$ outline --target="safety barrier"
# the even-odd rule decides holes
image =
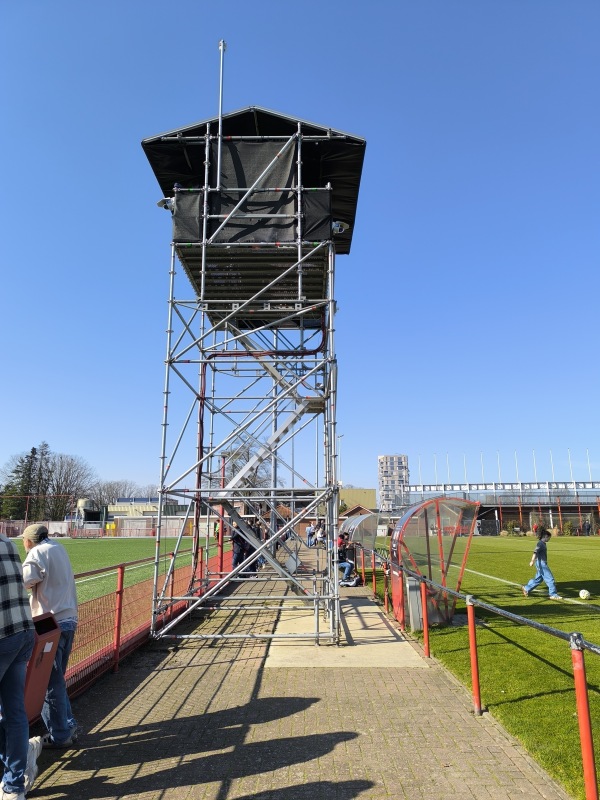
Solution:
[[[368,560],[370,563],[372,586],[372,593],[374,598],[378,596],[377,589],[377,568],[383,570],[384,586],[384,608],[387,613],[389,609],[388,589],[389,567],[388,561],[389,557],[388,552],[384,552],[380,549],[370,550],[357,543],[355,544],[356,549],[357,561],[355,565],[356,572],[361,575],[363,586],[366,586],[366,565]]]
[[[599,800],[597,775],[596,771],[588,690],[585,667],[584,650],[600,656],[600,646],[585,640],[580,632],[567,633],[483,602],[470,595],[454,591],[400,565],[393,565],[400,571],[400,596],[394,615],[399,622],[402,631],[406,630],[404,586],[404,575],[409,576],[419,582],[421,604],[423,619],[423,648],[425,657],[430,658],[428,610],[427,606],[428,588],[454,598],[464,600],[466,604],[469,642],[472,694],[474,713],[481,716],[483,710],[480,685],[475,614],[475,608],[480,608],[524,626],[530,627],[568,642],[571,650],[577,715],[578,719],[586,800]],[[375,560],[379,561],[383,569],[384,585],[384,604],[388,608],[388,587],[389,563],[373,551],[372,556],[373,582],[373,593],[376,594]],[[362,567],[364,577],[364,560]]]
[[[77,574],[76,580],[89,577],[115,574],[115,588],[112,592],[79,604],[79,621],[66,676],[70,696],[77,696],[106,672],[117,671],[120,660],[149,640],[154,586],[152,578],[125,586],[127,570],[140,565],[154,563],[153,557]],[[187,594],[192,578],[192,565],[176,567],[171,576],[169,586],[169,596],[178,597]],[[158,618],[157,623],[159,628],[182,612],[187,603],[171,604],[166,612]],[[202,580],[205,566],[202,547],[199,554],[196,582],[200,586],[198,596],[210,585]],[[218,569],[218,555],[209,558],[208,568],[211,573]],[[231,552],[224,555],[231,562]],[[222,568],[230,569],[230,562]]]

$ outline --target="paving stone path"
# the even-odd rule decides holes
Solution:
[[[339,647],[299,643],[238,640],[153,642],[127,659],[117,674],[109,675],[74,702],[75,713],[85,731],[76,750],[42,752],[39,779],[28,796],[30,800],[359,800],[537,800],[568,800],[568,796],[528,756],[523,749],[491,716],[474,717],[469,693],[433,659],[425,659],[417,646],[404,639],[369,597],[368,589],[348,589],[343,603],[345,644]],[[204,611],[181,623],[181,630],[227,632],[289,630],[304,622],[294,613],[279,620],[277,610],[258,610],[250,612]],[[254,591],[268,595],[274,591],[268,581],[252,581]]]

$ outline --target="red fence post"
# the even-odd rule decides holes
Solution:
[[[420,589],[422,609],[423,628],[424,640],[423,644],[425,657],[430,658],[429,636],[427,602],[427,587],[425,581],[420,581]]]
[[[372,577],[372,586],[373,596],[376,597],[377,591],[376,569],[375,558],[375,553],[373,550],[371,555]]]
[[[113,673],[118,671],[121,634],[121,629],[124,591],[124,581],[125,565],[123,564],[117,566],[117,581],[115,611],[115,618],[113,644]]]
[[[476,628],[474,607],[471,595],[467,595],[466,600],[468,624],[471,668],[472,690],[474,709],[475,715],[480,716],[482,712],[479,677],[478,662],[478,656],[476,636]]]
[[[598,800],[598,788],[595,762],[587,683],[583,650],[583,638],[581,633],[571,633],[570,638],[570,644],[572,656],[577,711],[582,757],[585,793],[586,800]]]
[[[365,560],[365,555],[364,548],[361,547],[360,554],[361,552],[361,562],[362,582],[364,586],[366,582]]]

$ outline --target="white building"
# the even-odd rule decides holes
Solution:
[[[391,512],[398,510],[405,502],[409,480],[408,456],[401,454],[378,456],[378,472],[379,506],[380,511]]]

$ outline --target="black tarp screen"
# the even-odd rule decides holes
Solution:
[[[330,200],[332,218],[348,225],[348,229],[335,237],[336,254],[350,253],[360,181],[366,145],[365,140],[330,128],[301,120],[255,106],[223,115],[222,120],[224,143],[235,141],[249,143],[245,136],[277,137],[276,147],[281,147],[287,137],[295,135],[300,127],[302,138],[302,181],[304,189],[323,189],[330,183],[332,188]],[[205,183],[205,144],[207,132],[214,136],[218,121],[216,117],[143,140],[142,145],[165,197],[173,197],[173,186],[177,183],[184,188],[203,188]],[[329,229],[325,235],[313,235],[308,232],[310,205],[320,203],[320,191],[314,196],[308,192],[303,192],[303,204],[305,208],[303,239],[319,241],[329,236]],[[211,174],[210,186],[216,186],[216,174]],[[264,148],[268,139],[252,143]],[[216,154],[214,146],[210,155],[211,161]],[[275,185],[269,181],[265,186]]]
[[[215,237],[214,242],[245,242],[256,243],[295,242],[297,237],[296,146],[292,143],[281,156],[282,142],[224,142],[221,155],[221,191],[209,191],[207,237],[211,237],[237,205],[248,189],[267,171],[255,188]],[[173,240],[180,243],[201,242],[203,237],[204,191],[199,190],[181,190],[176,192],[173,216]],[[329,191],[305,192],[302,201],[302,239],[312,241],[326,241],[331,235],[331,200]],[[217,144],[212,142],[210,163],[215,173],[218,161]],[[216,186],[216,175],[210,174],[209,185]]]

